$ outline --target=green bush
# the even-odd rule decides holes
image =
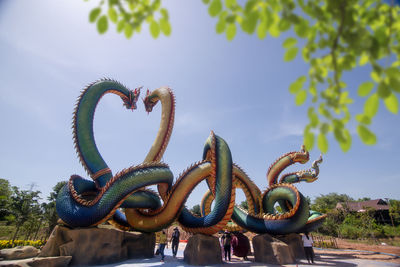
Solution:
[[[383,225],[382,228],[385,236],[390,237],[400,237],[400,225],[399,225],[395,227],[388,225]]]
[[[363,234],[363,229],[359,227],[353,225],[347,224],[343,224],[339,226],[339,230],[341,235],[341,237],[351,239],[356,239],[362,236]]]

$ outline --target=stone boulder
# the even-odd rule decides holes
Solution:
[[[41,257],[64,256],[72,256],[71,265],[92,265],[113,263],[133,258],[148,258],[154,256],[155,238],[154,232],[150,234],[131,232],[127,232],[115,229],[105,228],[88,228],[72,229],[62,226],[56,226],[53,231],[47,243],[43,248],[39,256]]]
[[[222,264],[222,254],[220,244],[218,238],[213,236],[209,236],[201,234],[197,234],[189,238],[188,242],[184,251],[184,261],[191,265],[205,265]]]
[[[292,253],[296,259],[303,259],[305,258],[305,254],[303,244],[302,239],[300,235],[295,233],[292,233],[292,234],[276,236],[275,237],[288,245]]]
[[[58,257],[49,257],[41,258],[41,257],[25,259],[16,260],[4,261],[0,262],[0,266],[5,267],[19,267],[23,266],[36,267],[63,267],[68,266],[72,258],[71,256],[60,256]]]
[[[2,258],[5,260],[10,260],[23,259],[35,257],[39,255],[40,251],[40,250],[32,246],[18,246],[13,248],[5,249],[0,250],[0,258]]]
[[[273,237],[268,234],[257,235],[257,236],[253,237],[252,241],[254,253],[255,262],[260,262],[264,263],[281,265],[286,264],[291,264],[296,262],[295,258],[291,251],[291,250],[287,244]]]

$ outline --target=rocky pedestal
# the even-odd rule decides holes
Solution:
[[[38,256],[40,252],[40,250],[32,246],[18,246],[13,248],[5,249],[0,250],[0,258],[2,258],[5,260],[13,260],[30,258]]]
[[[252,241],[254,253],[255,262],[260,262],[264,263],[281,265],[286,264],[291,264],[296,262],[295,258],[291,250],[287,244],[267,234],[264,234],[253,237]]]
[[[71,229],[61,226],[56,226],[53,231],[48,241],[39,254],[40,257],[67,256],[72,256],[70,265],[84,265],[105,264],[122,261],[127,259],[136,258],[145,258],[154,256],[155,238],[155,233],[147,234],[121,231],[116,229],[98,228],[93,228]]]
[[[36,267],[64,267],[69,266],[69,262],[70,262],[72,257],[70,256],[60,256],[56,257],[38,257],[26,259],[12,260],[8,260],[2,261],[0,262],[0,266],[5,267],[19,267],[23,266]]]
[[[197,234],[189,238],[188,242],[184,251],[184,261],[191,265],[207,265],[218,264],[222,263],[222,254],[221,249],[218,238],[213,236],[209,236],[201,234]]]
[[[293,255],[296,259],[303,259],[305,258],[305,254],[302,239],[300,235],[295,233],[294,233],[291,234],[278,236],[275,236],[275,237],[288,245]]]

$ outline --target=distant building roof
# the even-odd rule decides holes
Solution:
[[[366,210],[367,208],[371,208],[377,210],[389,210],[389,206],[387,202],[385,200],[381,199],[377,199],[373,200],[356,202],[341,202],[337,203],[336,208],[338,209],[342,209],[346,206],[351,211],[362,212]]]

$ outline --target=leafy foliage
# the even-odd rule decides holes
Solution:
[[[101,35],[107,32],[109,27],[109,23],[112,23],[116,25],[116,29],[118,33],[124,33],[125,37],[129,39],[132,37],[135,32],[140,32],[143,23],[147,23],[149,26],[149,31],[153,38],[157,38],[161,33],[167,36],[171,35],[171,27],[169,21],[169,16],[168,12],[165,8],[161,8],[161,0],[156,0],[152,1],[148,0],[110,0],[106,1],[100,1],[98,6],[92,9],[89,14],[89,22],[96,24],[97,30]]]
[[[196,204],[198,205],[194,205],[190,211],[195,215],[199,217],[201,217],[201,212],[200,205]]]
[[[331,210],[333,210],[339,202],[345,202],[354,201],[354,199],[349,196],[345,194],[330,193],[326,195],[321,195],[314,200],[312,206],[311,204],[311,209],[319,212],[326,213]]]
[[[8,180],[0,178],[0,221],[5,219],[6,216],[10,214],[9,209],[10,201],[10,197],[12,193],[10,184]]]
[[[40,215],[40,207],[39,203],[40,195],[39,197],[40,191],[26,190],[20,190],[18,187],[14,186],[12,188],[12,194],[10,198],[11,200],[10,205],[10,209],[15,218],[16,228],[12,241],[13,243],[19,231],[21,226],[30,221],[35,220],[36,221],[37,216],[34,215]]]
[[[350,149],[352,141],[347,125],[353,116],[349,113],[349,105],[354,102],[342,77],[344,72],[353,70],[357,66],[372,65],[371,80],[363,81],[358,89],[358,97],[366,97],[363,112],[354,116],[358,123],[357,132],[361,140],[368,145],[374,145],[378,139],[369,128],[373,118],[377,113],[381,100],[389,112],[398,114],[398,94],[400,90],[400,62],[399,58],[400,48],[400,33],[399,6],[382,1],[368,0],[363,1],[351,0],[324,1],[320,0],[286,0],[280,1],[248,0],[242,5],[235,0],[215,1],[204,1],[213,11],[210,15],[218,17],[217,33],[222,33],[234,24],[248,34],[256,33],[261,40],[269,34],[273,37],[279,37],[281,33],[292,29],[299,39],[289,37],[282,43],[285,50],[284,61],[293,61],[301,50],[302,59],[309,64],[308,76],[302,76],[290,85],[289,90],[295,97],[295,105],[303,105],[310,98],[308,113],[309,121],[304,130],[304,143],[308,149],[312,149],[317,138],[318,148],[325,154],[328,150],[327,134],[332,133],[344,152]]]
[[[312,0],[248,0],[239,2],[235,0],[202,0],[208,7],[209,15],[217,19],[215,30],[219,34],[225,34],[228,41],[233,40],[239,28],[247,34],[256,34],[261,40],[269,35],[276,38],[291,29],[298,38],[290,37],[283,41],[283,46],[286,50],[283,59],[288,62],[296,59],[299,55],[309,66],[309,71],[291,84],[289,90],[295,97],[296,105],[309,104],[308,114],[309,122],[304,129],[304,143],[309,150],[313,149],[316,139],[318,148],[325,154],[329,147],[327,135],[332,134],[344,152],[351,148],[352,138],[348,128],[349,122],[354,118],[357,124],[357,132],[362,142],[370,146],[377,142],[376,135],[369,129],[382,101],[389,113],[398,114],[398,98],[400,91],[400,16],[400,6],[395,4],[395,0],[338,0],[334,1]],[[109,20],[117,25],[117,32],[124,32],[127,38],[140,31],[141,25],[148,22],[151,35],[156,39],[161,32],[168,37],[171,33],[168,11],[161,7],[161,0],[102,0],[99,5],[90,12],[89,21],[96,24],[100,34],[107,32]],[[365,65],[371,66],[370,80],[361,81],[357,93],[360,98],[365,98],[363,111],[356,115],[350,114],[349,107],[355,101],[350,93],[355,88],[348,88],[343,78],[343,73]]]

